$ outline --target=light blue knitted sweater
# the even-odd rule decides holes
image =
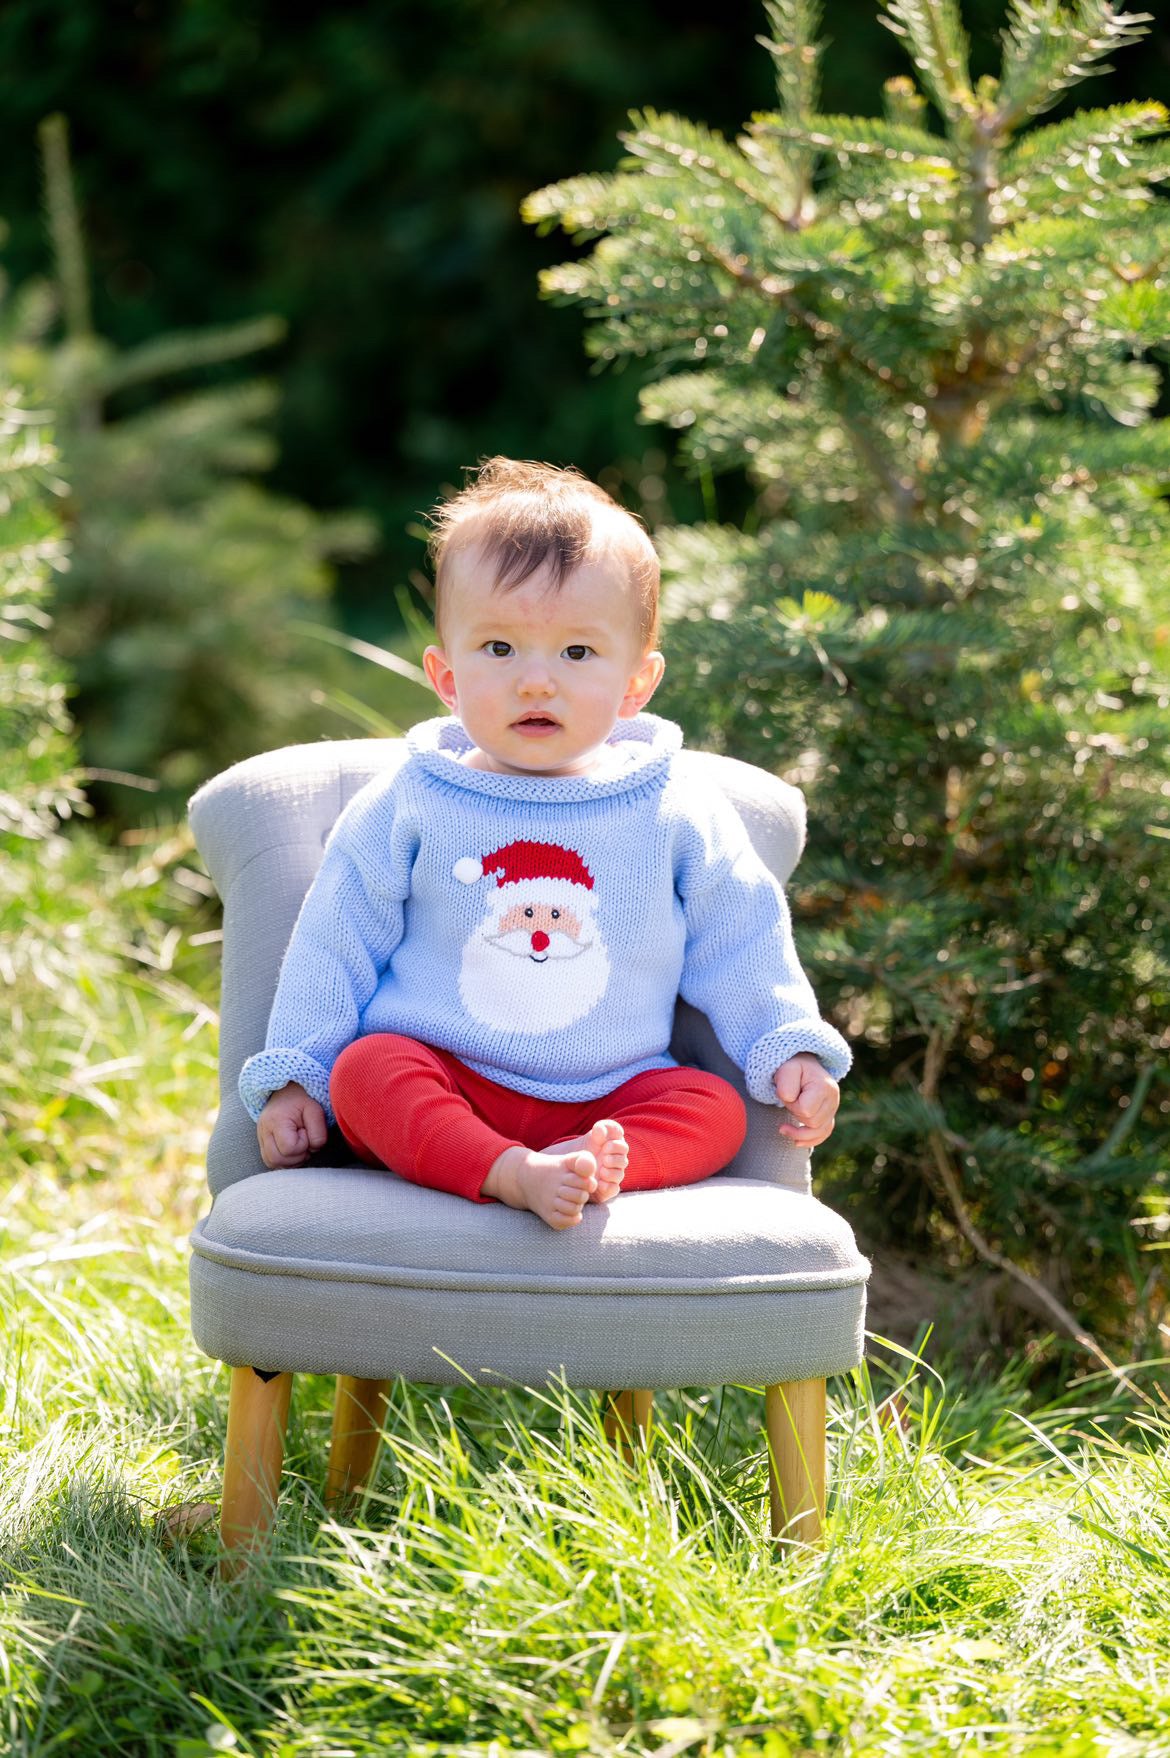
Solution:
[[[361,1034],[395,1032],[451,1052],[475,1071],[514,1090],[557,1102],[601,1097],[642,1071],[675,1065],[668,1049],[678,994],[706,1014],[754,1098],[773,1104],[775,1069],[796,1053],[810,1050],[838,1078],[852,1059],[843,1037],[823,1020],[795,951],[785,894],[753,850],[731,803],[676,773],[680,729],[654,715],[619,722],[610,740],[625,764],[615,773],[558,778],[493,773],[460,762],[471,743],[457,718],[432,719],[408,734],[409,757],[396,773],[367,783],[340,816],[298,918],[281,971],[264,1050],[244,1064],[239,1092],[254,1119],[272,1092],[295,1080],[331,1114],[329,1072],[342,1049]]]

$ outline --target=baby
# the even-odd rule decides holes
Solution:
[[[743,1101],[729,1082],[674,1062],[668,1050],[678,995],[706,1013],[754,1099],[788,1108],[779,1133],[811,1147],[830,1135],[851,1052],[820,1012],[795,953],[785,895],[753,850],[735,809],[678,764],[679,729],[644,711],[664,672],[656,639],[659,563],[639,522],[578,472],[496,458],[435,514],[436,642],[423,656],[428,679],[451,714],[413,728],[402,765],[368,783],[339,817],[285,954],[264,1050],[246,1063],[239,1082],[268,1167],[298,1166],[323,1145],[332,1118],[360,1159],[437,1190],[532,1211],[552,1228],[568,1228],[621,1190],[680,1185],[706,1178],[733,1159],[747,1131]]]

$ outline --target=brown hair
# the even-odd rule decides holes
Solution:
[[[647,650],[657,641],[660,564],[642,522],[578,470],[497,456],[482,462],[464,488],[432,510],[428,553],[435,572],[435,623],[439,630],[445,570],[451,554],[476,541],[494,572],[494,587],[503,590],[513,589],[548,565],[552,590],[556,590],[576,568],[609,543],[627,564],[640,604],[640,635]]]

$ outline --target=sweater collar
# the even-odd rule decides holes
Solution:
[[[644,712],[631,719],[618,722],[606,743],[619,749],[626,763],[622,771],[599,778],[588,775],[562,777],[504,774],[473,768],[460,760],[473,744],[457,717],[440,717],[417,724],[406,735],[407,745],[418,766],[435,779],[479,795],[549,804],[599,799],[665,784],[671,759],[681,747],[682,735],[678,725]]]

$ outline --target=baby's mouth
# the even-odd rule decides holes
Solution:
[[[550,715],[538,713],[529,713],[519,718],[512,725],[523,728],[544,728],[551,729],[559,727],[559,722]]]

